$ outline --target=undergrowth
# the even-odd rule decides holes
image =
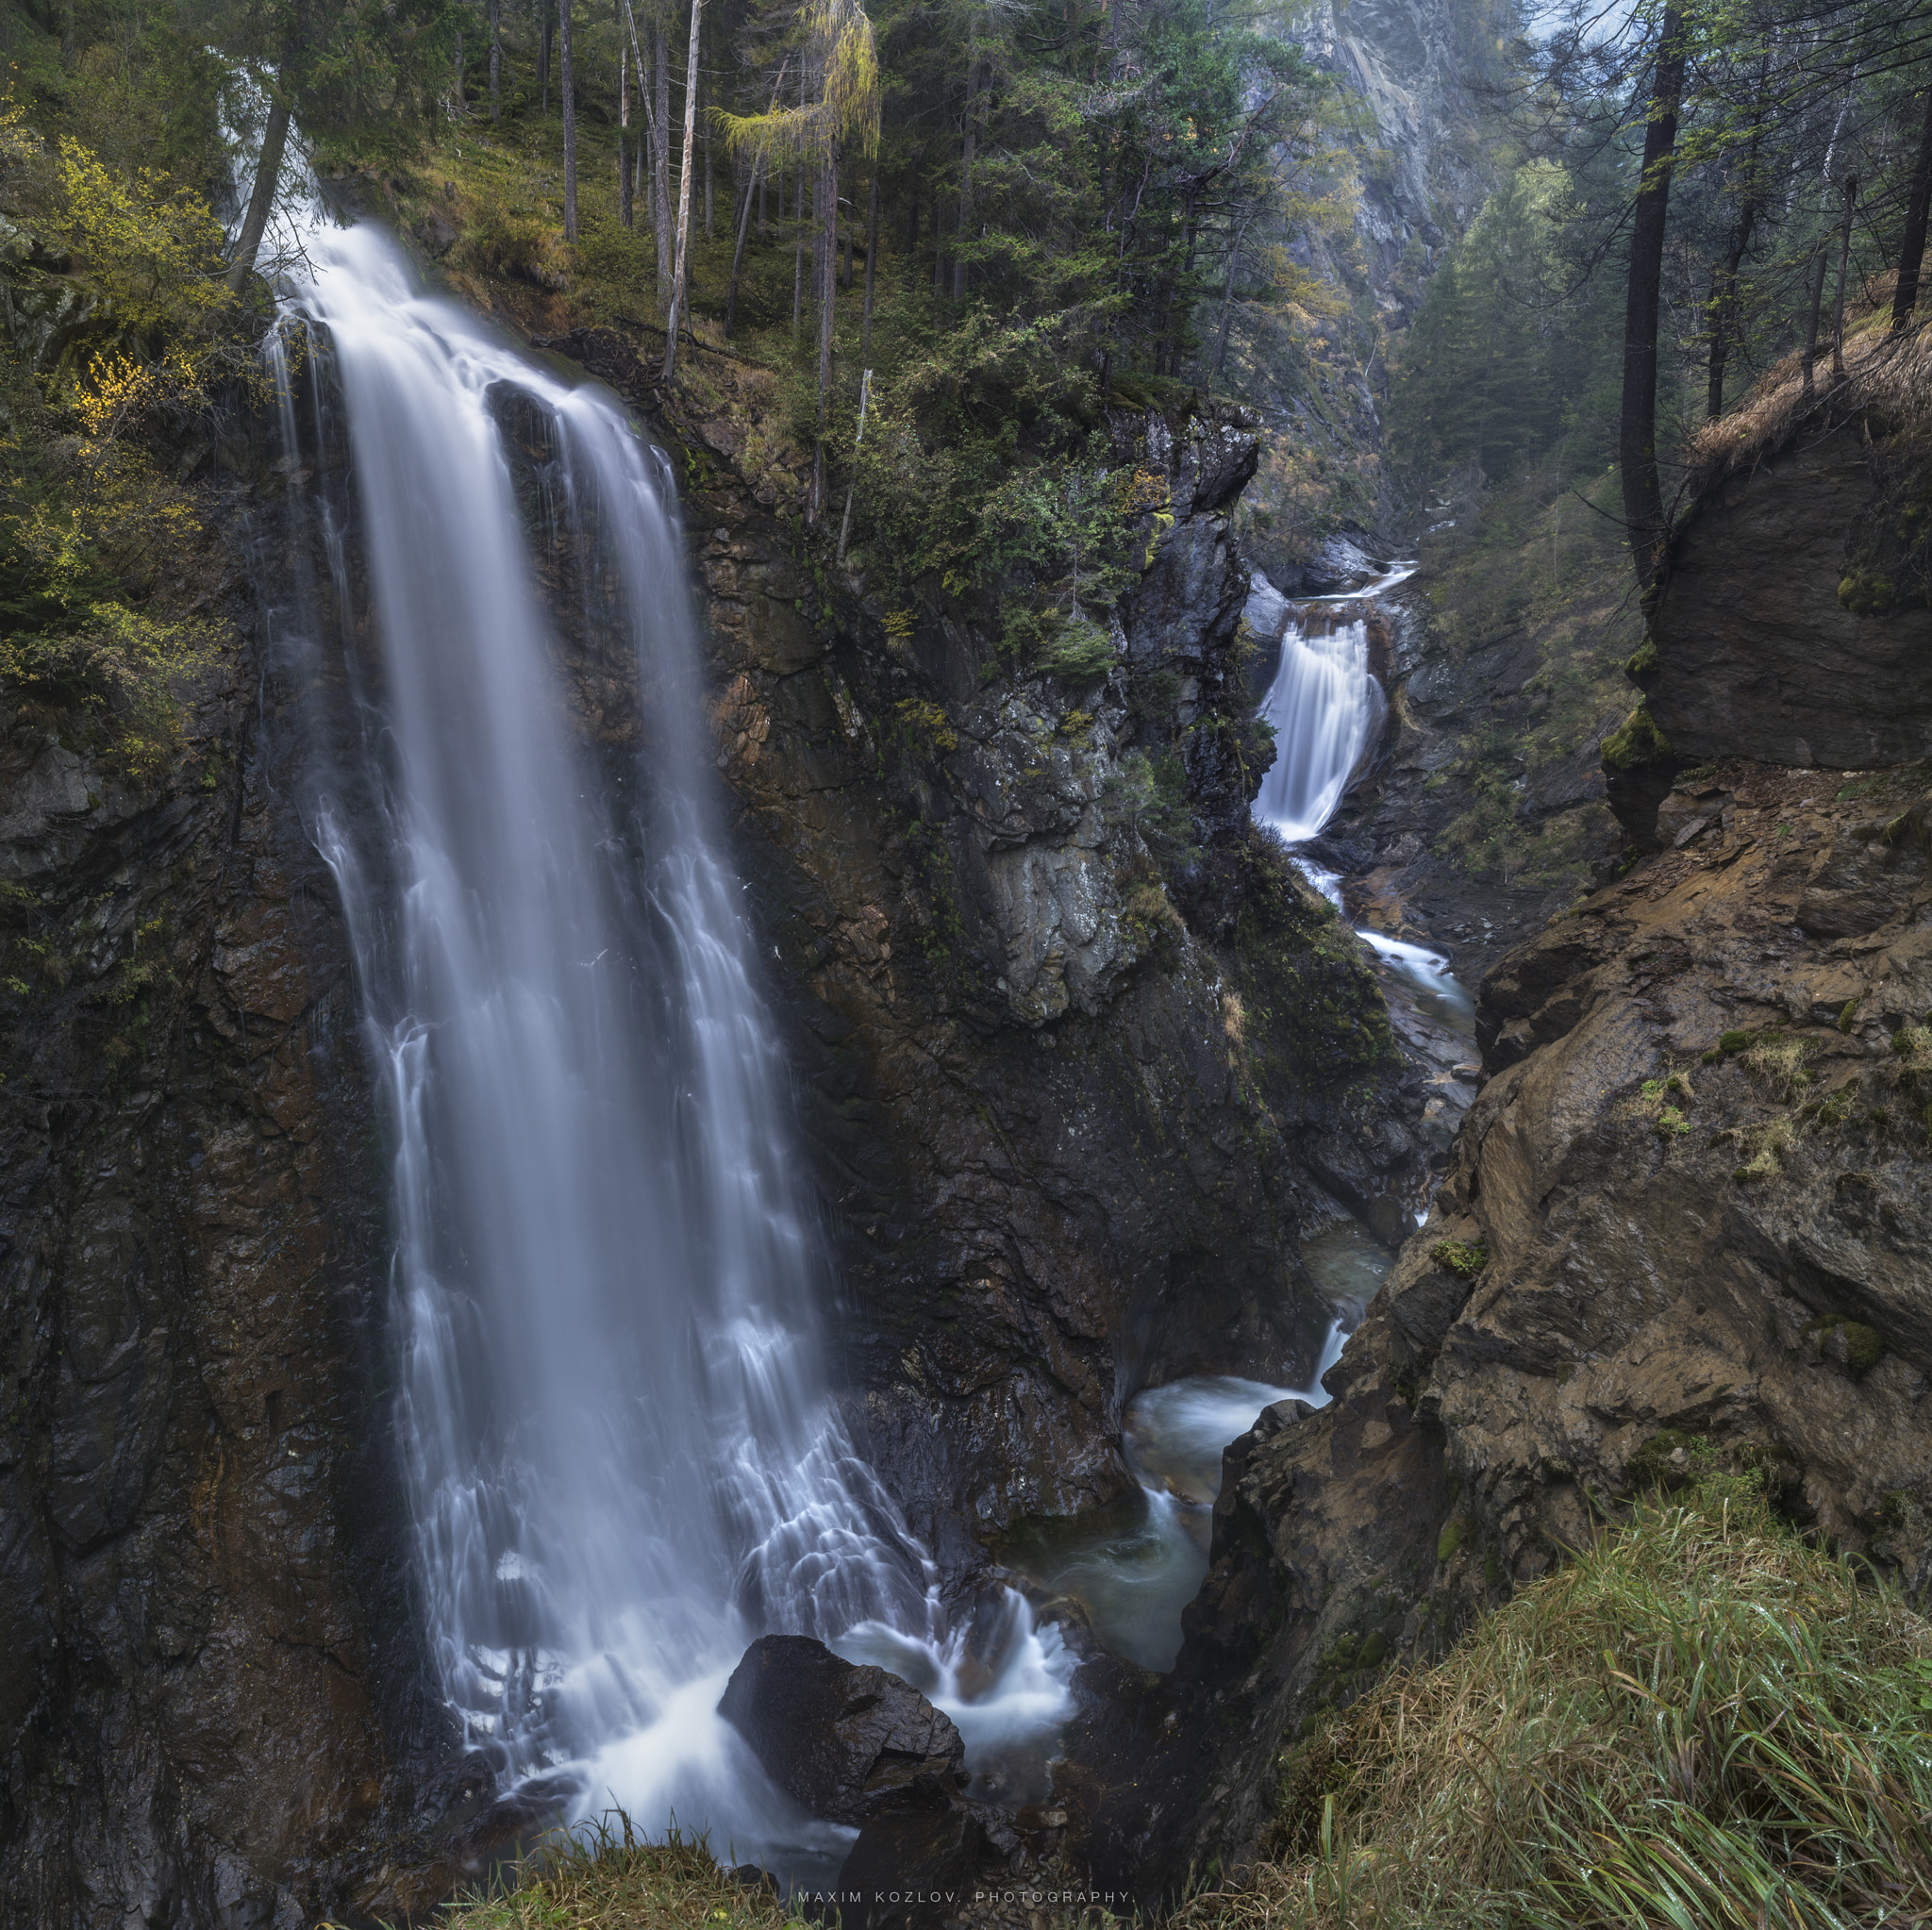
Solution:
[[[1221,1923],[1535,1930],[1599,1926],[1809,1930],[1922,1922],[1932,1902],[1932,1629],[1890,1593],[1867,1588],[1845,1561],[1802,1541],[1770,1511],[1759,1476],[1706,1473],[1683,1499],[1642,1503],[1632,1519],[1480,1622],[1436,1669],[1389,1677],[1336,1723],[1322,1781],[1279,1825],[1284,1855],[1243,1887],[1198,1896],[1179,1915],[1187,1930]]]

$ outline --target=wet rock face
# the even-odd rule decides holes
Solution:
[[[1932,757],[1932,686],[1921,669],[1932,645],[1932,610],[1924,607],[1857,612],[1840,597],[1876,521],[1889,516],[1881,462],[1863,421],[1804,427],[1784,449],[1707,491],[1674,544],[1669,573],[1653,625],[1657,663],[1641,676],[1651,713],[1679,758],[1692,764],[1717,757],[1741,756],[1781,765],[1858,770]]]
[[[240,642],[197,695],[185,757],[164,783],[133,785],[79,732],[22,712],[0,724],[0,857],[6,955],[0,973],[0,1344],[8,1393],[0,1426],[0,1919],[22,1925],[279,1924],[308,1920],[340,1898],[335,1864],[383,1821],[425,1740],[386,1436],[370,1423],[371,1389],[382,1386],[383,1178],[370,1146],[354,1002],[330,886],[300,828],[276,805],[259,723],[276,712]]]
[[[1347,1701],[1393,1659],[1426,1659],[1479,1607],[1548,1569],[1630,1493],[1678,1478],[1701,1442],[1732,1464],[1761,1468],[1783,1509],[1923,1595],[1932,1584],[1932,1431],[1924,1402],[1932,1370],[1932,796],[1907,774],[1867,780],[1732,762],[1672,791],[1658,814],[1670,849],[1507,957],[1484,983],[1477,1007],[1489,1080],[1463,1125],[1428,1223],[1413,1237],[1327,1383],[1336,1399],[1319,1414],[1274,1410],[1229,1454],[1208,1583],[1192,1609],[1173,1696],[1189,1717],[1142,1777],[1165,1806],[1147,1838],[1153,1867],[1170,1880],[1215,1856],[1227,1868],[1267,1849],[1286,1755],[1322,1706]],[[1100,1848],[1132,1839],[1113,1793],[1093,1807]]]
[[[739,1730],[774,1781],[812,1815],[855,1825],[898,1800],[921,1775],[964,1786],[964,1743],[952,1721],[899,1677],[876,1666],[850,1664],[809,1637],[767,1636],[749,1646],[727,1685],[718,1711]]]

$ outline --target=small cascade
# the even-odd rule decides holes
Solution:
[[[424,295],[386,235],[315,222],[270,344],[305,563],[268,594],[275,654],[307,697],[312,747],[301,803],[341,890],[391,1138],[400,1423],[430,1647],[450,1708],[508,1782],[539,1775],[577,1815],[621,1805],[646,1832],[676,1820],[781,1872],[829,1875],[852,1834],[811,1820],[775,1789],[714,1708],[746,1641],[774,1629],[859,1646],[889,1638],[939,1682],[965,1733],[995,1755],[1018,1735],[1047,1736],[1068,1705],[1069,1659],[1014,1596],[974,1648],[950,1625],[924,1553],[852,1445],[831,1400],[814,1336],[826,1268],[791,1152],[782,1061],[753,971],[754,949],[714,818],[676,499],[660,460],[610,393],[541,367],[457,304]],[[599,756],[589,728],[571,728],[572,680],[559,627],[590,660],[630,661],[643,695],[641,757]]]
[[[1307,629],[1291,624],[1283,636],[1281,664],[1261,707],[1261,716],[1274,727],[1276,755],[1253,806],[1254,814],[1293,845],[1318,834],[1333,812],[1379,730],[1387,707],[1379,685],[1369,671],[1367,626],[1363,619],[1331,624],[1313,618]]]
[[[1291,1397],[1322,1407],[1329,1398],[1321,1383],[1389,1263],[1389,1255],[1353,1223],[1310,1242],[1305,1257],[1336,1311],[1308,1387],[1291,1389],[1232,1376],[1189,1377],[1144,1390],[1128,1403],[1122,1417],[1122,1445],[1137,1486],[1116,1502],[1076,1517],[1035,1520],[1016,1529],[1001,1551],[1004,1560],[1039,1593],[1074,1602],[1098,1639],[1115,1653],[1143,1668],[1164,1672],[1173,1668],[1183,1639],[1182,1614],[1208,1573],[1213,1505],[1220,1490],[1224,1453],[1270,1406]]]

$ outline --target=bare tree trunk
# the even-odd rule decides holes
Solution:
[[[286,92],[291,63],[285,58],[278,73],[276,93],[271,102],[252,192],[226,277],[228,289],[239,297],[249,280],[273,208],[291,115]]]
[[[761,200],[764,156],[761,148],[754,158],[751,180],[747,185],[738,226],[727,291],[727,299],[723,331],[726,341],[734,339],[736,303],[740,281],[741,267],[755,198]]]
[[[620,44],[619,74],[619,102],[620,126],[617,159],[620,225],[627,230],[635,225],[631,176],[626,151],[630,123],[629,77],[632,66],[630,49]]]
[[[668,45],[661,25],[654,29],[654,90],[657,108],[652,131],[653,210],[657,258],[657,274],[660,303],[669,310],[673,275],[672,222],[669,187],[669,129],[670,107]]]
[[[1246,224],[1235,228],[1231,238],[1228,263],[1217,335],[1217,344],[1209,379],[1210,388],[1222,378],[1231,325],[1232,291],[1236,282],[1241,250]]]
[[[1907,327],[1917,303],[1927,234],[1928,215],[1932,215],[1932,86],[1926,92],[1925,114],[1909,193],[1890,325],[1894,332]]]
[[[861,362],[867,362],[870,358],[876,262],[879,245],[880,217],[879,171],[875,158],[871,169],[866,251],[866,263],[861,332]]]
[[[791,323],[791,336],[794,346],[797,342],[801,323],[803,282],[803,248],[805,229],[804,208],[804,172],[802,167],[794,178],[794,291]]]
[[[747,185],[743,207],[740,217],[728,288],[724,331],[726,340],[732,339],[735,325],[735,310],[741,261],[754,195],[758,198],[761,239],[764,227],[763,217],[767,149],[762,143],[754,154],[751,179]],[[768,113],[774,112],[781,94],[790,58],[789,54],[781,62],[775,79]]]
[[[953,271],[953,300],[962,304],[966,292],[967,268],[959,248],[970,229],[972,200],[972,176],[976,140],[976,103],[978,88],[978,61],[975,25],[970,37],[961,167],[959,202]]]
[[[490,114],[492,124],[498,120],[500,111],[501,46],[501,0],[488,0],[488,19],[490,33]]]
[[[1847,175],[1842,185],[1844,209],[1842,221],[1840,262],[1837,294],[1834,329],[1833,372],[1835,381],[1842,381],[1845,374],[1843,356],[1844,331],[1844,312],[1847,289],[1849,250],[1858,183],[1856,176]]]
[[[1828,263],[1828,241],[1821,235],[1814,248],[1812,267],[1809,275],[1808,315],[1807,340],[1803,357],[1803,382],[1806,394],[1811,393],[1814,387],[1814,372],[1824,288]]]
[[[704,124],[703,141],[704,164],[703,197],[705,236],[708,241],[714,240],[714,177],[712,134],[709,118]]]
[[[702,0],[691,0],[690,33],[686,72],[686,94],[679,191],[675,258],[662,383],[668,389],[673,381],[679,315],[686,298],[690,217],[691,203],[693,153]]]
[[[573,243],[578,239],[576,158],[572,26],[572,0],[558,0],[560,87],[563,130],[564,206],[564,240]]]
[[[1665,522],[1656,447],[1658,310],[1670,179],[1687,58],[1683,0],[1668,0],[1658,39],[1640,185],[1632,214],[1620,425],[1619,458],[1626,524],[1641,591],[1649,592],[1661,566]]]
[[[1712,326],[1707,375],[1707,418],[1714,422],[1721,417],[1729,347],[1736,333],[1740,270],[1752,236],[1757,215],[1756,200],[1744,202],[1723,267],[1715,276],[1711,300]]]

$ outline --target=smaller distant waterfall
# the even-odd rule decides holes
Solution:
[[[1386,706],[1378,684],[1369,671],[1366,623],[1358,619],[1313,634],[1291,624],[1283,637],[1281,664],[1260,710],[1275,732],[1276,756],[1254,806],[1254,815],[1274,827],[1291,845],[1317,835],[1333,812],[1382,720]]]
[[[1369,668],[1366,621],[1336,622],[1323,615],[1300,612],[1259,573],[1253,576],[1244,616],[1254,635],[1281,642],[1281,661],[1259,711],[1275,734],[1276,757],[1251,808],[1255,819],[1274,828],[1291,846],[1318,835],[1338,805],[1377,733],[1386,711],[1386,699]],[[1400,564],[1358,593],[1368,598],[1408,575],[1410,565]]]

